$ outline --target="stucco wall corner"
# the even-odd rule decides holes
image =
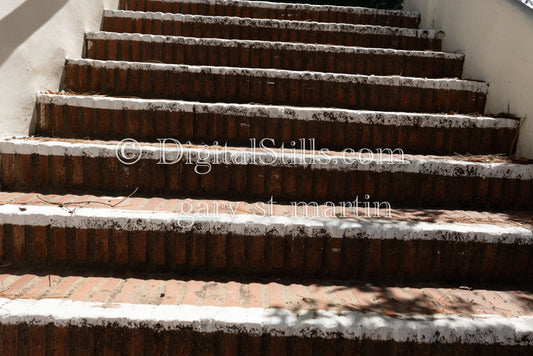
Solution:
[[[487,101],[486,112],[491,114],[510,113],[523,119],[517,146],[517,156],[533,159],[533,10],[518,0],[405,0],[404,9],[420,11],[422,16],[421,27],[443,29],[446,35],[443,41],[444,51],[459,52],[466,54],[463,78],[488,81],[490,85]]]
[[[119,0],[3,0],[0,9],[0,78],[0,136],[25,136],[32,132],[36,93],[47,90],[58,90],[66,57],[79,58],[82,54],[84,32],[99,30],[104,8],[117,9]]]

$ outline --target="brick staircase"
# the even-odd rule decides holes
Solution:
[[[371,354],[531,354],[533,341],[533,165],[510,157],[519,126],[518,120],[484,115],[488,83],[460,79],[465,56],[441,51],[443,32],[418,29],[419,13],[343,7],[239,1],[191,0],[121,0],[120,10],[104,12],[102,31],[87,34],[84,59],[66,59],[62,92],[37,94],[36,136],[0,140],[0,347],[0,354],[109,354],[263,354]],[[157,139],[170,137],[182,143],[162,146]],[[119,142],[126,138],[138,139],[138,144]]]

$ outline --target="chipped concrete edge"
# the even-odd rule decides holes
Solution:
[[[206,333],[222,332],[231,334],[240,333],[252,335],[264,335],[306,337],[361,339],[402,342],[519,345],[533,345],[533,317],[529,316],[510,318],[488,315],[477,315],[470,317],[453,315],[413,316],[408,319],[394,318],[374,313],[365,313],[354,311],[342,312],[322,310],[314,311],[301,311],[297,314],[285,309],[276,309],[179,305],[156,305],[117,303],[109,304],[58,299],[9,299],[1,298],[0,303],[0,319],[2,324],[12,325],[25,324],[31,325],[82,326],[110,326],[128,328],[146,327],[161,330],[177,330],[189,328],[197,332]]]
[[[284,167],[303,167],[311,169],[349,172],[354,171],[386,172],[393,173],[397,172],[427,175],[504,179],[529,180],[533,179],[533,164],[523,164],[504,162],[489,163],[472,161],[462,161],[450,159],[441,159],[423,156],[406,156],[399,154],[398,149],[384,149],[381,153],[345,151],[344,152],[308,151],[290,149],[264,148],[255,147],[247,149],[216,146],[196,146],[167,141],[159,144],[132,144],[131,140],[123,144],[117,142],[101,141],[94,142],[80,140],[75,142],[53,139],[9,138],[0,140],[0,154],[10,154],[54,156],[102,157],[113,158],[133,156],[166,164],[178,163],[183,160],[189,164],[205,165],[246,165]]]
[[[249,117],[251,120],[262,117],[279,119],[309,121],[340,122],[359,124],[394,126],[407,126],[437,128],[471,128],[504,129],[517,130],[520,121],[506,118],[477,117],[462,115],[431,114],[419,113],[373,111],[326,108],[280,106],[253,104],[242,104],[210,103],[174,100],[163,100],[73,95],[63,95],[43,93],[37,95],[37,102],[43,104],[51,104],[61,106],[66,106],[118,111],[146,111],[150,110],[192,113],[211,113],[219,115],[233,115]],[[44,114],[40,119],[45,119]]]
[[[243,75],[251,77],[264,77],[281,80],[308,80],[331,81],[354,84],[408,87],[425,89],[446,90],[469,91],[486,95],[489,87],[488,83],[480,81],[464,80],[453,78],[424,78],[397,76],[385,76],[350,74],[329,73],[306,71],[300,71],[276,69],[265,69],[216,66],[172,64],[120,61],[85,59],[67,59],[65,64],[77,66],[89,66],[96,68],[134,70],[170,71],[176,73],[197,73],[217,75]]]
[[[150,20],[203,23],[226,25],[247,26],[269,28],[281,28],[285,30],[293,30],[316,31],[388,35],[425,38],[432,39],[441,39],[445,36],[443,31],[430,29],[419,29],[383,26],[354,24],[316,22],[312,21],[302,21],[271,19],[247,18],[229,16],[211,16],[169,13],[155,12],[146,12],[123,10],[104,10],[104,18],[129,18],[137,20]]]
[[[395,10],[348,6],[328,5],[307,4],[301,3],[285,3],[262,1],[248,1],[240,0],[236,1],[228,0],[187,0],[186,3],[217,5],[233,6],[275,9],[322,11],[339,11],[351,13],[371,14],[390,15],[419,18],[421,12],[415,11]],[[182,0],[164,0],[161,2],[185,2]]]
[[[175,212],[165,212],[103,208],[78,208],[74,205],[62,207],[52,206],[6,204],[0,206],[0,224],[27,226],[48,226],[56,228],[95,229],[116,229],[128,231],[163,231],[208,233],[215,234],[234,234],[246,236],[304,236],[309,239],[318,236],[326,236],[332,238],[344,238],[413,241],[447,241],[471,243],[509,244],[528,245],[533,244],[533,232],[525,227],[503,226],[484,224],[477,224],[412,222],[388,220],[369,220],[350,218],[314,218],[297,215],[290,217],[267,215],[268,208],[263,206],[263,214],[215,213],[219,209],[208,208],[213,213]]]
[[[167,43],[189,45],[221,46],[228,47],[243,47],[273,49],[292,51],[305,51],[360,54],[363,55],[389,55],[410,57],[431,58],[440,58],[456,60],[464,60],[465,54],[448,52],[425,50],[407,50],[384,48],[376,48],[322,44],[300,43],[272,41],[231,39],[207,38],[187,37],[132,33],[125,33],[99,31],[86,33],[86,40],[90,41],[95,40],[140,41],[138,42],[161,43]]]

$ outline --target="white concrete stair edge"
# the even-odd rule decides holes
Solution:
[[[227,16],[213,16],[152,12],[121,10],[111,10],[109,9],[104,11],[104,17],[111,18],[124,18],[167,21],[180,21],[242,26],[257,26],[273,28],[281,28],[285,30],[306,30],[330,32],[337,32],[367,34],[404,36],[411,37],[421,37],[431,39],[441,39],[444,35],[443,31],[430,29],[417,29],[369,25],[359,25],[339,23],[314,22],[271,19],[247,18]]]
[[[245,7],[251,7],[271,9],[311,10],[326,11],[330,11],[332,10],[352,13],[356,13],[394,15],[419,18],[420,14],[418,11],[392,10],[384,9],[377,9],[360,7],[329,5],[304,4],[302,3],[284,3],[263,1],[227,0],[189,0],[185,1],[181,0],[164,0],[161,2],[183,2],[193,4],[213,4],[230,6],[233,5]]]
[[[408,126],[434,128],[479,128],[502,129],[518,129],[519,121],[513,119],[463,115],[376,111],[310,107],[302,107],[274,105],[248,104],[214,103],[175,100],[147,99],[98,96],[69,95],[43,93],[37,96],[37,103],[63,105],[74,107],[122,111],[123,110],[166,111],[192,113],[200,113],[233,114],[244,115],[252,120],[257,117],[262,117],[299,120],[304,121],[343,122],[357,124],[365,124],[395,126]],[[44,114],[41,114],[41,119],[45,118]]]
[[[186,159],[188,163],[206,166],[225,164],[234,165],[251,165],[285,167],[285,166],[340,171],[398,172],[453,177],[468,177],[524,180],[533,180],[533,164],[522,164],[506,162],[481,162],[434,156],[389,154],[385,151],[380,154],[362,152],[302,151],[291,149],[278,149],[254,147],[250,148],[238,148],[215,146],[178,145],[173,142],[154,144],[134,143],[130,140],[126,142],[102,141],[44,139],[30,138],[13,138],[11,139],[0,139],[0,154],[8,154],[56,156],[75,156],[101,158],[108,157],[139,158],[170,164]]]
[[[225,332],[233,334],[240,332],[253,335],[270,334],[277,336],[289,336],[334,338],[340,336],[349,339],[368,339],[384,341],[430,343],[438,342],[446,343],[521,345],[533,345],[533,316],[527,316],[508,318],[490,315],[476,315],[467,317],[455,315],[408,315],[403,319],[390,317],[375,313],[365,313],[354,311],[344,312],[320,310],[316,311],[302,310],[297,314],[285,309],[275,309],[201,306],[183,305],[158,305],[115,303],[111,305],[104,303],[84,302],[65,299],[10,299],[0,298],[0,323],[10,325],[24,323],[31,325],[82,326],[107,326],[131,328],[142,327],[156,328],[160,330],[173,330],[183,328],[190,328],[201,333],[218,332]]]
[[[194,231],[200,233],[229,233],[248,236],[263,236],[267,234],[282,236],[304,236],[311,239],[318,234],[336,238],[366,238],[380,240],[395,239],[405,241],[421,240],[528,245],[533,245],[533,231],[527,227],[503,226],[491,224],[456,223],[440,223],[397,221],[392,219],[370,220],[347,218],[304,217],[296,216],[291,217],[269,216],[266,210],[264,214],[171,212],[102,208],[88,208],[72,206],[65,207],[33,205],[6,204],[0,206],[0,224],[7,224],[25,226],[48,226],[58,228],[97,229],[119,229],[127,231],[172,231],[181,232]]]
[[[446,78],[442,79],[396,76],[385,76],[350,74],[328,73],[321,72],[250,68],[216,66],[171,64],[140,62],[85,59],[66,59],[67,65],[90,66],[94,68],[134,70],[170,71],[176,73],[198,73],[218,75],[245,75],[251,78],[258,77],[265,77],[274,79],[295,80],[318,80],[357,84],[409,87],[416,88],[467,91],[484,94],[488,92],[489,83],[453,78]]]
[[[127,40],[154,43],[170,43],[192,45],[202,45],[232,47],[245,47],[289,50],[296,51],[311,51],[333,53],[369,54],[378,55],[399,55],[409,57],[432,58],[461,59],[465,58],[464,54],[426,50],[406,50],[387,48],[376,48],[322,44],[288,42],[253,40],[230,39],[216,38],[205,38],[146,34],[134,33],[122,33],[116,32],[99,31],[86,33],[86,40]]]

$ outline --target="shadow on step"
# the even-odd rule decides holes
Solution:
[[[0,19],[0,33],[2,33],[2,38],[0,48],[0,66],[10,57],[14,50],[23,43],[34,33],[51,19],[59,10],[65,6],[68,0],[49,0],[45,1],[39,0],[26,0],[14,10]]]
[[[519,284],[511,286],[489,284],[464,285],[439,283],[399,283],[392,281],[373,283],[366,281],[343,281],[293,278],[289,279],[241,278],[230,278],[222,276],[201,276],[160,273],[132,273],[117,269],[52,268],[44,266],[13,265],[2,265],[0,272],[3,277],[0,298],[23,298],[30,299],[53,298],[71,298],[79,300],[113,303],[123,302],[147,304],[190,304],[197,305],[284,308],[296,312],[302,311],[327,310],[372,312],[405,319],[410,315],[457,314],[463,315],[482,314],[498,314],[508,316],[527,314],[533,309],[533,284]]]

